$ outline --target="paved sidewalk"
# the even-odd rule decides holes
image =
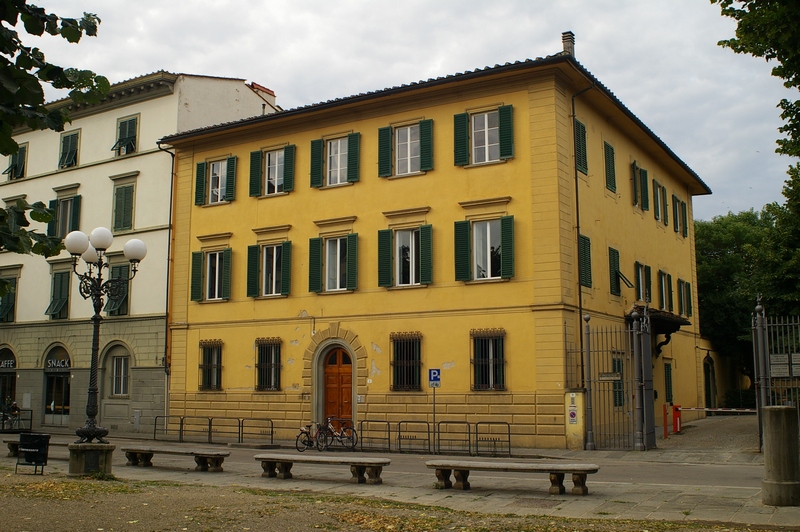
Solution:
[[[113,474],[119,478],[137,480],[156,480],[196,484],[235,485],[257,488],[374,497],[396,501],[491,513],[533,514],[577,518],[631,519],[714,522],[774,526],[800,530],[800,507],[775,507],[762,505],[760,484],[763,477],[763,456],[752,449],[731,450],[727,445],[689,444],[692,426],[697,434],[706,429],[721,431],[720,437],[729,441],[735,437],[727,427],[732,424],[718,418],[709,418],[688,424],[685,437],[676,435],[667,440],[659,440],[659,448],[647,452],[605,451],[528,450],[512,460],[552,460],[594,463],[600,465],[600,472],[587,478],[588,496],[570,495],[571,479],[565,478],[566,494],[548,495],[549,481],[546,474],[472,472],[469,478],[473,488],[467,491],[433,489],[435,477],[423,462],[443,456],[388,453],[371,453],[367,455],[391,458],[392,464],[384,469],[382,486],[350,484],[348,467],[295,464],[291,480],[262,478],[260,463],[252,458],[265,450],[230,446],[231,456],[225,460],[222,473],[195,472],[192,457],[155,454],[152,468],[126,467],[125,455],[119,449],[130,443],[143,444],[142,440],[111,437],[111,443],[118,445],[114,455]],[[52,446],[47,472],[67,472],[67,449]],[[157,442],[150,440],[146,444],[161,447],[206,448],[210,445]],[[280,452],[296,453],[293,442],[280,442],[287,447]],[[69,435],[53,435],[53,441],[68,441]],[[6,466],[15,459],[6,457]]]

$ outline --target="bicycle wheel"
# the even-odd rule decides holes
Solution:
[[[344,447],[349,450],[354,450],[357,442],[357,434],[355,430],[351,427],[344,427],[341,432],[341,441]]]
[[[296,447],[299,452],[302,452],[311,447],[315,444],[314,443],[310,436],[307,432],[302,432],[297,436],[296,443]]]
[[[327,450],[333,441],[333,434],[329,430],[325,429],[321,429],[318,434],[316,440],[316,447],[318,451],[322,451]]]

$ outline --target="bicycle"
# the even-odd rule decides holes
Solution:
[[[318,451],[322,451],[326,449],[326,438],[324,433],[325,429],[318,423],[315,422],[300,428],[300,432],[297,436],[296,441],[296,447],[299,452],[302,452],[308,449],[316,446]],[[312,426],[316,425],[317,429],[312,433]]]
[[[338,441],[342,445],[348,450],[354,450],[358,439],[357,433],[353,427],[349,426],[343,426],[340,431],[337,431],[332,423],[333,417],[328,417],[326,421],[327,422],[327,426],[321,429],[319,435],[323,440],[322,449],[327,450],[334,441]],[[319,450],[319,443],[317,443],[318,448]]]

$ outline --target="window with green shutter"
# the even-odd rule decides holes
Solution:
[[[470,118],[468,113],[461,113],[454,116],[454,166],[467,166],[470,162],[470,150],[469,146],[470,132]]]
[[[673,298],[672,277],[671,274],[666,274],[666,282],[667,294],[668,310],[672,313],[674,309]]]
[[[580,285],[591,288],[592,286],[591,257],[591,242],[589,237],[583,235],[579,235],[579,265]]]
[[[576,119],[574,121],[574,134],[575,156],[575,160],[576,168],[581,172],[588,175],[588,160],[587,149],[586,130],[585,125]]]
[[[635,161],[631,164],[632,172],[633,194],[633,204],[640,207],[643,211],[647,211],[650,207],[648,171],[638,166],[637,162]]]
[[[19,145],[18,151],[9,157],[9,165],[3,174],[8,175],[9,180],[24,178],[25,174],[27,147],[27,143]]]
[[[232,248],[226,248],[222,250],[203,252],[192,252],[190,296],[192,301],[213,300],[228,300],[231,296],[231,282]]]
[[[134,184],[129,184],[115,186],[114,196],[113,232],[116,232],[129,230],[133,229],[134,188]]]
[[[378,274],[379,286],[385,287],[398,286],[411,286],[432,283],[432,226],[424,225],[416,229],[378,230]]]
[[[681,233],[683,237],[688,237],[688,213],[687,204],[685,201],[681,201],[680,209],[681,219],[681,223],[682,227],[681,229]]]
[[[643,211],[649,210],[649,184],[648,174],[647,170],[639,168],[640,175],[641,199],[641,207]]]
[[[410,175],[433,169],[433,120],[422,120],[417,123],[393,127],[383,127],[378,130],[378,177],[384,177]]]
[[[75,195],[49,201],[49,207],[55,214],[54,218],[48,223],[47,232],[48,236],[55,236],[63,239],[70,231],[80,230],[80,220],[82,199],[80,195]]]
[[[108,297],[105,306],[103,310],[110,316],[121,316],[128,315],[129,301],[128,302],[129,286],[129,278],[130,266],[127,264],[111,266],[110,279],[122,279],[126,281],[121,285],[121,289],[115,298]]]
[[[653,208],[654,216],[655,220],[660,220],[662,216],[661,213],[662,209],[661,194],[661,187],[659,183],[656,179],[652,179],[653,191]]]
[[[323,285],[323,279],[322,281],[323,272],[322,268],[323,264],[323,250],[324,242],[322,238],[311,238],[309,241],[309,292],[321,292]]]
[[[465,166],[471,164],[480,164],[510,159],[514,157],[513,112],[513,106],[509,105],[499,106],[496,110],[471,113],[461,113],[454,116],[454,166]]]
[[[604,142],[605,175],[606,179],[606,188],[612,192],[616,192],[616,181],[615,158],[614,148],[606,142]]]
[[[464,281],[486,279],[511,279],[514,275],[514,216],[507,216],[499,219],[470,222],[455,222],[455,258],[456,280]]]
[[[79,131],[67,133],[61,135],[61,149],[58,166],[59,169],[72,167],[77,165],[77,159],[79,139]]]
[[[247,297],[253,297],[279,295],[289,295],[291,286],[290,278],[291,260],[291,241],[286,241],[279,244],[248,246],[247,267]]]
[[[69,302],[69,290],[71,271],[66,271],[62,272],[53,272],[51,298],[50,303],[44,313],[49,316],[54,320],[68,318]]]
[[[678,233],[680,230],[680,224],[679,211],[680,201],[673,193],[672,197],[673,209],[673,228],[675,233]]]
[[[671,404],[673,403],[673,380],[672,363],[664,363],[665,385],[665,402]]]
[[[468,281],[472,279],[471,250],[471,227],[469,221],[456,221],[454,225],[455,277],[457,281]]]
[[[608,247],[610,283],[610,293],[617,296],[621,295],[620,268],[620,262],[619,251],[613,248]]]
[[[666,188],[662,186],[660,188],[662,204],[662,220],[664,225],[667,226],[669,225],[669,207],[667,199],[667,193]]]
[[[118,130],[117,139],[111,150],[118,155],[124,155],[136,152],[137,140],[137,117],[128,117],[118,120]]]

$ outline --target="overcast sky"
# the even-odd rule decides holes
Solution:
[[[781,98],[798,98],[769,73],[773,64],[719,47],[717,41],[734,36],[735,22],[720,15],[718,6],[704,0],[384,0],[33,0],[58,16],[78,17],[86,10],[102,18],[98,36],[70,45],[50,36],[37,42],[50,61],[60,65],[93,70],[114,83],[163,69],[172,72],[243,78],[272,88],[284,109],[502,63],[546,56],[561,51],[561,32],[572,31],[576,38],[576,57],[711,187],[713,195],[694,197],[694,218],[709,220],[712,216],[783,202],[782,189],[788,165],[798,160],[774,154],[781,122],[776,106]],[[49,100],[62,96],[48,92]]]

